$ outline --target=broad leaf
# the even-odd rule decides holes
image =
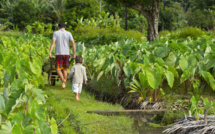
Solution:
[[[185,56],[181,56],[179,61],[179,65],[183,72],[184,71],[188,68],[188,61],[186,57]]]
[[[161,78],[161,74],[158,72],[160,71],[154,70],[155,71],[149,70],[145,72],[147,73],[146,74],[149,85],[154,89],[157,89],[158,88],[160,84],[162,79]]]
[[[51,124],[50,128],[51,126],[51,133],[53,134],[57,134],[58,130],[56,120],[52,117],[50,122]]]
[[[174,79],[174,74],[172,72],[168,71],[166,71],[165,75],[167,79],[168,83],[168,85],[172,88],[173,87]]]
[[[139,73],[139,77],[141,85],[143,88],[147,87],[148,85],[146,74],[142,73]]]
[[[0,130],[0,134],[11,134],[12,128],[11,122],[10,121],[6,121],[2,126]]]
[[[105,71],[101,71],[97,77],[97,81],[100,79],[104,72]]]
[[[5,107],[5,101],[3,96],[1,94],[0,97],[0,110],[4,111]]]

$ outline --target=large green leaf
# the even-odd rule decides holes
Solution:
[[[34,133],[34,129],[32,125],[30,125],[24,128],[24,134],[30,134]]]
[[[22,96],[23,89],[18,89],[20,90],[16,90],[12,92],[10,97],[9,98],[9,99],[6,104],[6,112],[8,113],[14,110],[15,108],[19,103]]]
[[[3,96],[1,94],[0,97],[0,110],[4,111],[5,107],[5,101]]]
[[[211,55],[210,57],[209,55],[209,60],[207,57],[208,62],[206,66],[206,70],[210,70],[208,69],[215,67],[215,56]]]
[[[179,61],[179,65],[182,70],[185,71],[188,67],[188,61],[186,57],[185,56],[181,56]]]
[[[10,81],[10,77],[8,72],[4,71],[4,79],[3,77],[4,83],[4,87],[8,87],[9,81]]]
[[[97,81],[100,79],[104,72],[105,71],[101,71],[97,77]]]
[[[11,134],[12,130],[12,126],[10,121],[6,121],[2,126],[0,130],[0,134]]]
[[[146,73],[147,79],[149,84],[153,89],[157,89],[159,86],[161,82],[161,79],[162,81],[161,75],[158,70],[153,70],[155,71],[149,70],[147,70]]]
[[[175,68],[171,66],[167,66],[167,70],[173,73],[175,75],[173,76],[177,78],[178,77],[178,73],[176,69]]]
[[[50,122],[51,124],[50,129],[51,127],[51,133],[53,134],[57,134],[58,130],[56,120],[52,117]]]
[[[150,63],[149,58],[149,57],[145,55],[143,56],[144,58],[144,65],[146,65]]]
[[[51,128],[44,122],[43,121],[40,125],[40,128],[43,134],[50,134],[51,132]]]
[[[157,48],[154,50],[154,53],[157,58],[158,57],[162,58],[166,57],[169,52],[169,48],[165,47],[167,46],[162,46]]]
[[[197,63],[197,60],[195,55],[194,54],[190,54],[192,55],[189,55],[187,61],[188,59],[187,63],[188,61],[188,66],[189,68],[196,67]]]
[[[210,84],[211,87],[214,91],[215,89],[215,80],[213,76],[208,72],[204,71],[202,71],[201,74],[207,83]]]
[[[30,115],[30,113],[27,113],[25,116],[24,120],[22,120],[23,123],[21,124],[25,127],[32,119]]]
[[[174,79],[174,74],[172,72],[168,71],[166,71],[165,75],[167,79],[168,85],[172,88],[173,87]]]
[[[32,61],[34,62],[29,62],[30,68],[33,73],[38,77],[41,75],[42,67],[41,65],[40,67],[41,63],[40,61],[36,59],[37,60]]]
[[[131,73],[131,70],[129,65],[127,64],[125,64],[123,68],[124,74],[125,72],[126,77],[130,77]]]
[[[20,122],[19,123],[15,123],[15,124],[12,130],[12,134],[24,134],[24,129]]]
[[[147,78],[145,73],[139,73],[139,77],[140,81],[142,87],[144,88],[148,86]]]
[[[182,83],[186,80],[192,76],[191,70],[186,70],[186,72],[185,70],[181,76],[180,81],[180,83]]]
[[[137,64],[139,63],[132,62],[129,62],[129,66],[131,71],[131,74],[134,74],[138,73],[141,67]]]
[[[5,105],[6,104],[9,98],[9,89],[8,88],[4,88],[3,95],[5,101]]]

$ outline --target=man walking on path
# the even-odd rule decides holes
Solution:
[[[51,54],[55,44],[56,42],[55,55],[56,56],[55,63],[55,67],[59,76],[62,81],[62,88],[63,90],[66,86],[67,74],[67,70],[69,70],[69,60],[70,56],[69,49],[69,42],[71,42],[73,47],[73,51],[74,53],[72,58],[75,58],[76,56],[76,48],[75,43],[73,37],[71,33],[65,30],[66,26],[65,23],[59,23],[58,26],[61,29],[59,30],[54,32],[52,41],[49,52],[49,58],[52,58],[52,56]],[[61,70],[63,70],[63,74],[62,72]]]

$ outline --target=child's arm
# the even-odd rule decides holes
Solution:
[[[87,80],[86,69],[84,67],[84,73],[83,76],[84,74],[83,80],[84,78],[84,84],[86,85],[87,84]]]

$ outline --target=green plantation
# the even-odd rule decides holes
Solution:
[[[214,108],[213,96],[215,88],[214,71],[214,55],[215,39],[207,36],[209,38],[199,37],[193,40],[191,37],[185,38],[166,40],[167,37],[151,42],[138,42],[133,39],[129,39],[111,43],[107,45],[94,46],[93,48],[85,48],[83,43],[76,43],[78,52],[83,56],[88,76],[92,79],[90,83],[99,87],[99,81],[108,86],[100,89],[100,90],[107,94],[115,94],[118,92],[125,94],[132,94],[137,93],[139,97],[139,102],[146,100],[157,101],[162,100],[165,96],[174,95],[190,95],[190,102],[189,109],[195,117],[199,113],[203,114],[205,108],[210,114],[214,114]],[[50,39],[42,35],[24,34],[19,37],[2,36],[0,40],[1,46],[0,60],[1,58],[0,71],[0,90],[1,126],[0,133],[57,133],[57,131],[62,131],[68,132],[70,130],[66,130],[61,126],[59,130],[57,126],[60,122],[55,122],[58,118],[66,118],[68,113],[61,117],[57,114],[59,110],[54,108],[54,111],[47,110],[48,106],[64,108],[64,104],[57,106],[55,99],[63,101],[64,95],[57,99],[56,97],[52,98],[53,94],[57,94],[67,92],[50,88],[43,85],[47,84],[47,75],[42,74],[42,66],[44,59],[47,59],[47,54],[49,49]],[[81,131],[85,132],[96,131],[86,127],[83,131],[81,127],[77,129],[77,123],[75,123],[71,131]],[[84,113],[76,115],[77,109],[72,113],[81,118],[85,117]],[[205,107],[198,107],[199,100],[203,101]],[[73,123],[79,118],[69,118],[69,122]],[[109,79],[109,83],[100,81],[103,78]],[[109,86],[113,87],[110,90],[105,89]],[[98,104],[98,109],[104,104]],[[68,99],[73,97],[71,92]],[[87,120],[79,122],[85,124]],[[92,115],[86,115],[88,119]],[[65,110],[70,111],[69,107]],[[164,103],[169,104],[167,103],[164,98]],[[72,108],[73,105],[68,105]],[[81,110],[82,105],[79,106]]]
[[[211,116],[215,116],[215,15],[215,0],[204,1],[200,0],[155,0],[151,1],[143,0],[134,1],[124,0],[2,0],[0,4],[0,125],[0,134],[113,134],[160,133],[169,125],[181,119],[204,122],[201,128],[209,130],[215,126],[204,127],[213,122]],[[67,31],[71,32],[75,42],[77,54],[83,56],[83,65],[86,69],[88,80],[87,85],[83,86],[80,102],[75,100],[75,96],[72,92],[72,85],[68,80],[65,90],[61,89],[61,80],[57,77],[56,81],[49,83],[50,67],[49,51],[54,31],[58,30],[59,22],[65,22]],[[166,110],[164,114],[155,115],[129,116],[121,114],[109,116],[86,112],[97,110],[123,110],[128,111],[128,109],[137,110]],[[72,61],[69,65],[70,69],[76,62]],[[164,132],[171,133],[171,127]],[[72,45],[69,52],[73,52]],[[182,131],[192,132],[187,129]]]

